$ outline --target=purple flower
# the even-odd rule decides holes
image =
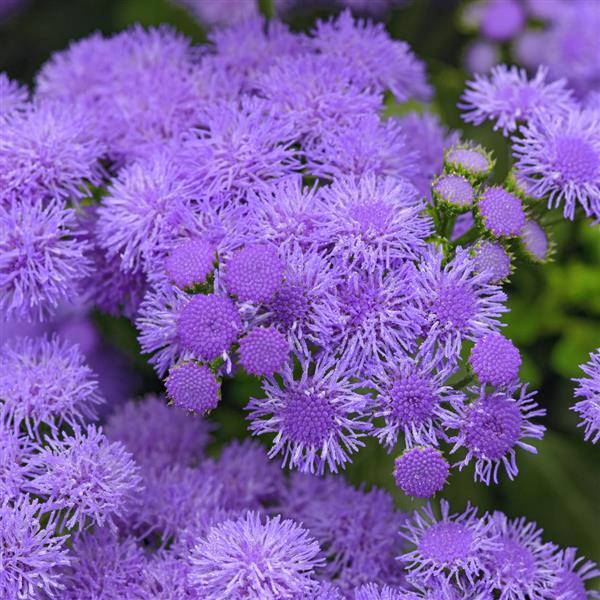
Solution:
[[[393,588],[386,585],[380,586],[374,583],[369,583],[357,588],[354,593],[354,600],[412,600],[412,597],[402,590]]]
[[[52,102],[36,102],[29,111],[14,115],[2,124],[2,135],[0,139],[0,203],[10,201],[18,202],[29,201],[33,198],[44,197],[78,200],[89,194],[86,184],[100,185],[103,173],[99,160],[104,152],[104,148],[97,138],[85,115],[69,104]]]
[[[427,320],[424,329],[425,342],[422,350],[431,353],[437,358],[452,362],[458,360],[463,340],[474,340],[489,332],[497,329],[500,325],[498,319],[507,309],[504,305],[506,297],[498,286],[490,284],[486,272],[477,274],[475,262],[468,250],[459,247],[451,260],[444,264],[444,253],[433,245],[418,267],[417,286],[415,292],[420,310]]]
[[[537,222],[528,218],[521,230],[520,239],[522,249],[530,260],[537,262],[546,262],[551,254],[552,249],[552,245],[543,227]]]
[[[258,303],[265,303],[271,300],[283,284],[284,266],[275,246],[260,244],[248,244],[232,256],[230,260],[225,264],[223,278],[223,282],[229,293],[235,296],[242,302],[247,301]]]
[[[121,442],[143,468],[160,471],[168,467],[177,465],[191,466],[199,461],[205,448],[211,440],[210,432],[212,428],[207,421],[197,416],[192,416],[167,405],[165,399],[154,395],[149,395],[138,401],[130,401],[109,417],[105,427],[105,433],[108,440]]]
[[[147,561],[141,547],[131,538],[119,539],[116,534],[106,529],[98,528],[94,532],[78,537],[74,540],[70,556],[71,566],[63,571],[66,589],[61,596],[64,600],[78,600],[82,598],[102,598],[108,600],[120,598],[135,600],[143,598],[141,588]]]
[[[480,146],[469,144],[458,144],[451,147],[446,151],[444,159],[444,164],[447,170],[463,175],[472,181],[478,181],[484,179],[491,171],[494,165],[494,161],[489,153]]]
[[[496,41],[506,41],[516,36],[524,27],[526,20],[526,14],[522,5],[516,0],[486,0],[481,10],[480,20],[480,24],[482,35],[488,39]]]
[[[32,202],[16,202],[6,207],[0,206],[0,322],[12,318],[31,320],[43,320],[64,300],[71,300],[76,297],[82,280],[91,273],[90,262],[85,255],[89,247],[74,231],[75,219],[75,210],[63,208],[58,200],[45,204],[39,199]]]
[[[177,321],[177,336],[183,349],[192,353],[199,359],[206,361],[212,361],[228,351],[230,347],[237,339],[242,327],[239,311],[236,306],[227,296],[208,295],[195,295],[182,308]]]
[[[198,21],[208,26],[218,26],[229,25],[245,21],[259,16],[258,3],[253,0],[234,0],[229,2],[225,5],[209,1],[185,0],[177,0],[177,3],[185,7]]]
[[[195,237],[184,241],[173,248],[165,261],[165,271],[169,279],[181,289],[192,289],[196,286],[205,283],[214,269],[216,256],[214,247],[207,241],[203,239]]]
[[[524,179],[530,193],[535,197],[548,197],[548,207],[553,208],[563,204],[563,213],[566,218],[573,219],[577,203],[581,205],[587,215],[600,220],[600,114],[596,111],[582,111],[572,110],[566,116],[549,112],[539,114],[536,119],[520,130],[521,137],[513,139],[513,152],[516,159],[516,167]]]
[[[378,176],[390,176],[412,180],[421,173],[418,154],[408,141],[401,123],[392,117],[383,122],[377,114],[365,114],[347,125],[324,130],[319,138],[313,140],[304,147],[308,169],[313,175],[328,179],[334,179],[351,174],[360,177],[371,173]]]
[[[195,210],[190,200],[196,191],[182,157],[166,152],[160,151],[124,167],[108,189],[108,193],[98,210],[97,238],[109,258],[119,256],[121,261],[121,270],[134,272],[147,268],[147,263],[157,255],[164,256],[171,241],[179,232],[193,229],[195,225]]]
[[[560,558],[561,568],[558,574],[558,580],[552,590],[553,596],[559,600],[567,600],[571,598],[574,600],[586,600],[598,597],[598,592],[591,591],[591,592],[586,591],[585,581],[589,579],[600,577],[600,571],[595,563],[576,556],[577,551],[576,548],[566,548],[560,552]]]
[[[495,237],[513,237],[519,235],[526,221],[525,214],[521,201],[516,195],[509,192],[500,186],[490,186],[485,189],[478,199],[477,204],[477,213],[482,222],[484,227]]]
[[[499,283],[507,279],[511,273],[511,256],[504,247],[501,242],[489,240],[481,240],[473,247],[473,252],[477,271],[482,273],[485,272],[489,279],[490,283]]]
[[[383,25],[362,20],[354,19],[350,10],[346,10],[337,17],[328,21],[319,21],[315,28],[312,44],[320,54],[344,58],[356,72],[368,77],[368,83],[380,92],[390,90],[398,102],[402,102],[412,97],[423,100],[429,99],[431,91],[426,81],[424,64],[414,57],[407,44],[391,38]]]
[[[83,356],[78,347],[63,341],[57,337],[19,338],[8,342],[0,348],[0,407],[16,429],[24,427],[32,438],[40,438],[42,425],[54,430],[62,423],[67,423],[73,426],[86,420],[95,418],[96,406],[104,401],[100,396],[96,377],[84,361]]]
[[[207,366],[191,361],[176,365],[170,369],[165,385],[168,396],[177,407],[202,415],[215,409],[220,399],[220,382]]]
[[[421,447],[417,446],[406,451],[395,460],[394,478],[397,486],[408,496],[419,498],[429,498],[442,489],[446,483],[449,473],[449,465],[442,452],[432,447]]]
[[[567,89],[564,78],[547,84],[546,80],[548,69],[543,66],[539,67],[535,76],[529,81],[526,71],[513,66],[498,65],[492,69],[489,77],[476,75],[474,81],[467,82],[459,107],[463,112],[463,119],[478,126],[486,120],[494,121],[494,129],[501,129],[504,136],[516,130],[519,123],[528,123],[539,112],[548,111],[564,113],[575,108],[576,104],[571,91]]]
[[[443,424],[445,428],[458,430],[454,435],[449,435],[448,440],[454,444],[451,454],[463,446],[466,450],[466,456],[457,464],[460,470],[475,460],[475,479],[489,485],[491,480],[498,483],[498,472],[502,465],[511,481],[518,473],[516,462],[516,451],[518,447],[535,454],[538,450],[526,441],[527,438],[542,439],[545,431],[545,427],[531,421],[532,418],[544,416],[546,412],[532,399],[536,392],[527,392],[527,386],[523,385],[507,391],[498,391],[486,392],[485,386],[474,390],[478,397],[470,404],[455,402],[452,407],[457,411],[455,415],[447,414]]]
[[[195,181],[204,194],[210,196],[221,193],[228,193],[234,200],[244,198],[249,190],[261,184],[293,173],[301,168],[292,143],[296,135],[291,124],[275,116],[271,104],[256,98],[244,97],[241,102],[222,102],[211,104],[204,109],[200,125],[186,141],[185,147],[191,156],[190,168],[194,171]]]
[[[285,336],[272,326],[267,328],[254,328],[240,340],[239,349],[239,362],[248,373],[258,376],[267,376],[271,377],[277,372],[281,372],[288,359],[290,352],[290,346]]]
[[[23,492],[23,487],[29,475],[29,470],[27,464],[27,458],[33,453],[34,445],[28,437],[20,434],[4,422],[6,418],[5,411],[0,406],[0,472],[2,476],[0,480],[0,502],[16,499]]]
[[[470,209],[473,203],[475,194],[473,187],[470,182],[460,175],[450,174],[445,174],[438,178],[433,187],[433,191],[436,201],[445,205],[452,209],[463,212]]]
[[[354,368],[358,371],[381,366],[390,355],[400,359],[413,349],[423,320],[413,301],[415,281],[414,270],[411,263],[406,263],[393,270],[385,271],[382,266],[366,272],[352,271],[338,287],[338,295],[340,311],[343,321],[342,326],[333,334],[332,343],[348,360],[354,362]]]
[[[304,529],[291,520],[281,520],[280,516],[263,518],[259,514],[250,512],[240,519],[226,521],[211,528],[195,547],[190,558],[192,565],[189,580],[199,594],[207,600],[220,600],[226,596],[268,599],[289,598],[310,590],[314,570],[323,564],[318,543],[310,537]]]
[[[470,354],[469,363],[479,381],[483,384],[489,384],[495,387],[508,387],[518,382],[519,370],[521,363],[521,357],[519,351],[511,341],[498,332],[492,332],[477,340]]]
[[[339,259],[346,263],[353,261],[354,268],[362,266],[367,270],[379,266],[389,268],[390,264],[398,264],[400,260],[418,256],[425,247],[425,238],[431,234],[432,226],[430,219],[423,215],[424,204],[417,191],[408,181],[392,177],[378,178],[373,175],[367,175],[358,179],[351,177],[337,178],[330,187],[323,189],[322,198],[327,207],[322,224],[317,231],[316,236],[324,247],[331,247],[330,255],[333,260]]]
[[[7,500],[0,502],[0,547],[2,547],[2,567],[0,571],[0,596],[4,598],[34,598],[41,592],[51,599],[61,598],[64,587],[61,581],[61,570],[71,562],[63,545],[66,536],[54,536],[56,521],[52,516],[43,528],[39,521],[41,506],[37,500],[31,500],[25,495],[21,495],[14,502]]]
[[[485,559],[489,552],[496,547],[495,536],[490,534],[491,523],[477,516],[477,508],[468,505],[464,513],[450,515],[448,502],[441,500],[441,518],[437,520],[429,504],[413,514],[400,531],[400,535],[409,542],[411,549],[398,558],[408,569],[411,580],[428,584],[440,580],[460,582],[463,577],[471,584],[486,574]]]
[[[357,72],[352,64],[340,56],[306,54],[298,56],[284,56],[262,75],[258,77],[256,85],[259,95],[267,100],[274,113],[291,125],[296,136],[307,142],[319,138],[324,132],[351,124],[358,118],[378,112],[382,107],[382,96],[374,91],[368,83],[368,74]]]
[[[31,457],[29,463],[33,476],[25,487],[26,491],[45,498],[45,508],[61,512],[60,523],[70,529],[76,527],[81,531],[90,524],[105,525],[114,528],[116,519],[124,515],[128,502],[140,491],[141,481],[136,464],[123,445],[117,442],[109,442],[101,430],[89,425],[85,430],[75,429],[73,435],[54,436],[46,439],[47,444]]]
[[[17,118],[23,114],[29,108],[29,92],[26,87],[21,85],[17,82],[12,80],[4,73],[0,71],[0,122],[4,122],[10,119]]]
[[[590,354],[589,362],[580,366],[587,377],[573,380],[579,384],[575,391],[575,397],[584,398],[572,406],[571,410],[575,411],[581,418],[580,426],[585,428],[585,441],[590,440],[596,444],[600,439],[600,348]]]
[[[490,527],[489,533],[496,540],[496,547],[489,550],[485,563],[489,573],[489,579],[493,584],[500,600],[511,600],[540,599],[554,597],[550,593],[557,581],[557,575],[560,568],[560,560],[555,544],[544,543],[541,538],[542,531],[538,529],[535,523],[519,518],[511,521],[502,513],[497,511],[486,519]]]
[[[305,356],[297,356],[300,372],[289,363],[284,368],[280,382],[274,378],[263,378],[264,399],[252,398],[247,407],[250,423],[249,428],[253,434],[276,433],[269,456],[283,455],[283,466],[288,465],[301,471],[322,474],[326,468],[333,472],[345,467],[351,455],[365,444],[361,439],[372,426],[367,420],[373,399],[358,390],[361,384],[350,380],[343,364],[330,356],[324,354],[313,364]]]
[[[377,394],[375,416],[384,418],[384,424],[375,428],[374,435],[391,451],[397,442],[399,434],[403,433],[406,446],[436,444],[440,435],[440,420],[444,413],[443,404],[453,400],[460,401],[464,395],[444,383],[452,374],[454,370],[448,367],[436,370],[434,363],[416,360],[400,359],[395,356],[387,370],[376,375],[374,385]]]

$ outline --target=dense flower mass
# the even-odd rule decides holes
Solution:
[[[509,278],[525,262],[546,263],[554,256],[550,210],[560,206],[565,217],[600,219],[600,110],[593,88],[600,76],[578,53],[599,48],[584,24],[580,47],[570,37],[581,16],[561,7],[560,17],[537,13],[558,54],[532,77],[516,67],[499,66],[469,83],[459,105],[467,122],[476,126],[488,120],[504,134],[510,164],[503,174],[488,149],[445,129],[437,115],[419,105],[433,97],[424,63],[381,25],[343,10],[300,33],[278,20],[263,19],[255,2],[182,2],[207,25],[216,25],[200,48],[172,29],[135,27],[108,37],[94,34],[53,55],[37,75],[32,91],[0,73],[0,323],[7,326],[0,347],[0,596],[12,599],[361,600],[586,600],[586,582],[599,574],[593,563],[544,539],[535,523],[497,511],[484,514],[471,504],[455,513],[445,499],[401,513],[383,488],[351,485],[338,473],[369,452],[389,453],[387,476],[408,499],[432,499],[466,468],[476,483],[511,485],[522,449],[533,454],[545,431],[546,399],[538,401],[520,376],[533,371],[526,355],[503,333]],[[139,391],[154,391],[138,399],[101,397],[92,349],[99,343],[95,323],[106,338],[119,338],[137,361]],[[537,2],[483,0],[466,17],[495,45],[523,32]],[[600,350],[585,364],[574,395],[586,441],[600,440]],[[362,14],[390,1],[339,0]],[[275,14],[293,13],[288,1],[276,0]],[[598,23],[596,11],[576,0],[591,23]],[[515,343],[528,337],[509,325]],[[245,432],[258,438],[230,441]],[[111,366],[110,383],[121,377]]]

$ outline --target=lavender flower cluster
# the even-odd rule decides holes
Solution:
[[[208,421],[167,406],[163,398],[153,395],[125,404],[111,414],[103,430],[88,421],[100,401],[95,378],[76,348],[54,337],[12,341],[4,346],[0,355],[0,395],[3,399],[1,429],[0,543],[1,547],[0,594],[2,598],[118,599],[279,600],[376,600],[459,599],[586,598],[585,582],[600,573],[593,563],[542,539],[541,529],[522,518],[511,520],[501,512],[481,514],[471,506],[454,515],[443,500],[440,515],[429,505],[410,514],[399,513],[389,495],[381,489],[354,488],[337,475],[321,478],[295,473],[287,476],[256,441],[232,442],[214,459],[205,454],[212,428]]]
[[[142,349],[165,385],[166,398],[152,396],[114,410],[102,430],[97,420],[102,401],[97,382],[78,348],[53,335],[13,339],[0,348],[0,596],[10,598],[177,598],[410,599],[587,597],[583,581],[599,574],[594,565],[543,540],[536,525],[498,513],[479,515],[474,507],[453,515],[445,502],[440,516],[429,506],[408,516],[398,512],[385,491],[352,488],[337,475],[371,437],[397,456],[393,477],[406,496],[428,498],[443,490],[452,470],[473,466],[475,480],[488,484],[517,476],[517,450],[534,451],[546,428],[538,421],[545,413],[519,375],[520,351],[500,332],[507,299],[503,286],[520,259],[546,262],[553,248],[544,224],[550,206],[563,205],[565,215],[600,215],[600,112],[581,103],[563,81],[547,82],[545,70],[529,81],[521,72],[500,68],[470,85],[462,102],[467,121],[490,119],[514,136],[515,170],[503,184],[491,183],[494,160],[489,152],[447,131],[432,114],[416,112],[385,118],[387,105],[431,98],[424,67],[405,43],[391,39],[383,27],[344,12],[304,35],[256,16],[210,33],[208,46],[198,48],[169,28],[134,28],[108,38],[95,34],[54,55],[38,74],[34,92],[0,75],[0,318],[14,326],[51,319],[71,301],[134,321]],[[216,461],[205,454],[212,426],[205,416],[220,405],[222,381],[240,371],[260,379],[262,394],[245,405],[250,433],[270,439],[268,458],[259,442],[230,443]],[[598,364],[593,356],[574,408],[584,419],[587,438],[598,441]],[[288,477],[271,458],[294,470]]]

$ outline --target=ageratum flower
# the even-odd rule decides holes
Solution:
[[[526,14],[523,6],[516,0],[487,0],[481,5],[475,7],[479,11],[478,18],[482,34],[488,39],[501,42],[509,40],[519,34],[526,22]]]
[[[354,593],[354,600],[413,600],[412,596],[406,592],[400,589],[396,589],[386,585],[380,586],[374,583],[369,583],[357,588]]]
[[[28,202],[37,197],[45,197],[78,200],[83,198],[89,193],[86,184],[100,185],[103,173],[99,160],[104,153],[104,148],[84,114],[71,104],[46,101],[33,103],[31,109],[13,116],[2,124],[2,135],[0,139],[0,203],[13,202]]]
[[[353,363],[353,367],[359,372],[366,369],[380,367],[391,355],[397,359],[407,355],[414,347],[423,319],[413,301],[415,282],[414,270],[411,263],[405,263],[396,269],[387,271],[381,266],[367,272],[352,271],[338,287],[338,296],[342,325],[334,334],[332,340],[334,347]]]
[[[52,515],[43,528],[39,521],[41,506],[37,500],[32,500],[26,495],[20,495],[15,501],[5,500],[0,503],[0,547],[2,547],[2,567],[0,571],[0,597],[5,598],[35,598],[42,591],[48,598],[58,599],[63,597],[62,569],[69,565],[70,559],[64,546],[65,536],[54,536],[56,520]]]
[[[498,332],[492,332],[477,340],[470,354],[469,363],[479,381],[483,384],[489,384],[495,387],[508,387],[518,381],[521,359],[520,352],[511,341]]]
[[[598,593],[593,591],[587,592],[585,582],[589,579],[600,577],[600,570],[594,562],[586,560],[582,557],[577,557],[577,548],[567,548],[560,551],[560,561],[561,567],[558,573],[558,580],[552,590],[553,596],[559,600],[566,600],[571,597],[574,600],[585,600],[598,597]]]
[[[295,594],[300,594],[310,591],[314,570],[323,564],[318,543],[300,526],[291,520],[282,520],[280,516],[263,518],[257,513],[250,512],[238,519],[226,521],[211,528],[205,537],[199,540],[190,557],[191,565],[189,580],[194,589],[206,600],[220,600],[225,597],[245,597],[251,600],[271,600],[293,598]]]
[[[394,478],[397,486],[408,496],[420,498],[429,498],[442,489],[446,483],[449,473],[449,465],[442,452],[432,447],[421,447],[417,446],[406,451],[395,460]]]
[[[179,140],[182,134],[197,124],[204,97],[211,94],[202,88],[204,83],[196,66],[196,53],[188,39],[167,26],[145,30],[138,25],[108,38],[96,34],[72,44],[68,49],[57,53],[44,65],[37,78],[37,92],[40,97],[58,99],[80,108],[85,113],[87,128],[98,132],[111,157],[120,163],[146,155]]]
[[[466,90],[458,106],[463,112],[463,118],[466,122],[479,125],[487,119],[494,122],[494,129],[500,129],[505,136],[517,129],[519,123],[526,123],[536,116],[537,112],[550,111],[557,113],[565,113],[575,108],[576,103],[572,93],[567,87],[564,78],[547,84],[548,67],[540,66],[533,78],[529,81],[526,71],[515,66],[498,65],[492,69],[489,76],[476,75],[474,81],[466,82]]]
[[[511,273],[511,256],[504,247],[501,242],[489,240],[481,240],[473,247],[473,251],[477,272],[486,273],[490,283],[499,283],[507,279]]]
[[[580,366],[586,377],[573,380],[579,384],[575,391],[575,397],[584,398],[572,406],[571,410],[575,411],[581,418],[579,426],[584,427],[585,433],[585,441],[590,440],[596,444],[600,439],[600,348],[590,354],[589,362]]]
[[[454,210],[463,212],[470,209],[473,203],[475,195],[473,187],[469,181],[460,175],[450,174],[445,174],[438,178],[434,185],[433,190],[436,201]]]
[[[365,444],[362,440],[372,425],[367,421],[373,399],[359,391],[360,383],[351,381],[346,367],[332,356],[324,354],[313,364],[307,356],[296,356],[300,372],[289,362],[285,367],[279,381],[274,378],[264,378],[262,383],[265,399],[251,398],[247,406],[250,431],[255,435],[276,433],[269,456],[283,455],[283,466],[288,465],[301,471],[321,474],[327,469],[335,473],[350,461],[350,456]]]
[[[29,92],[27,88],[12,80],[4,73],[0,71],[0,123],[19,116],[26,111],[29,105]]]
[[[395,356],[389,362],[388,368],[374,375],[374,387],[377,393],[375,416],[384,418],[384,424],[376,427],[373,433],[390,452],[398,441],[398,437],[402,432],[406,446],[437,444],[441,433],[440,420],[444,413],[443,404],[453,400],[460,401],[464,394],[445,384],[454,371],[448,366],[436,370],[434,362],[421,360],[401,359]]]
[[[109,442],[102,432],[93,425],[83,429],[75,428],[73,434],[56,435],[46,438],[46,443],[29,461],[32,477],[25,487],[26,491],[45,499],[45,508],[60,512],[61,524],[70,529],[77,527],[79,531],[92,524],[114,528],[116,519],[123,516],[128,503],[140,491],[141,481],[137,466],[122,444],[118,442]]]
[[[224,5],[220,3],[208,2],[198,2],[194,0],[178,0],[178,3],[185,7],[201,24],[209,26],[216,26],[231,25],[240,22],[245,22],[259,16],[258,4],[252,1],[244,0],[233,0]]]
[[[288,341],[282,333],[273,327],[263,328],[258,327],[253,329],[239,341],[239,362],[248,373],[258,376],[272,376],[283,369],[288,359],[290,352],[290,346]]]
[[[484,563],[490,551],[496,547],[495,535],[490,532],[492,524],[477,516],[477,508],[468,505],[464,513],[451,515],[449,505],[446,501],[441,500],[441,519],[438,520],[429,504],[420,510],[415,511],[412,518],[408,519],[399,534],[410,543],[410,549],[398,558],[405,565],[412,579],[428,584],[440,580],[460,582],[463,577],[471,584],[489,573]]]
[[[484,561],[489,573],[489,578],[498,594],[499,600],[510,600],[541,599],[553,597],[550,592],[557,583],[561,562],[555,544],[544,543],[541,538],[542,530],[538,529],[534,522],[528,522],[522,517],[511,521],[503,513],[496,511],[485,519],[489,527],[489,535],[495,539],[496,545],[488,551]]]
[[[423,351],[430,354],[439,361],[457,362],[464,339],[473,340],[497,329],[500,325],[499,316],[508,310],[504,304],[506,297],[499,286],[490,283],[486,272],[477,272],[475,261],[468,250],[459,247],[451,260],[444,264],[444,254],[441,249],[431,246],[421,262],[417,265],[418,275],[414,280],[416,285],[415,293],[420,311],[426,321],[423,331],[424,338]]]
[[[196,286],[204,283],[213,271],[215,264],[215,248],[206,240],[195,237],[177,244],[171,251],[165,261],[165,271],[169,279],[181,289],[192,289]]]
[[[332,260],[339,260],[346,264],[352,263],[355,270],[357,266],[368,270],[398,264],[401,260],[419,256],[425,248],[425,239],[432,231],[432,221],[423,215],[424,204],[415,187],[406,180],[394,177],[378,178],[371,174],[358,178],[347,176],[337,178],[329,188],[323,188],[322,197],[327,209],[323,217],[323,222],[315,234],[323,247],[332,247],[329,253]]]
[[[521,201],[516,195],[509,192],[500,186],[490,186],[480,195],[477,201],[477,214],[486,230],[494,237],[513,237],[520,234],[526,221],[525,213]]]
[[[129,401],[109,416],[104,431],[108,440],[121,442],[133,456],[136,462],[146,469],[162,470],[175,465],[191,466],[198,462],[211,439],[210,433],[212,429],[208,421],[196,416],[190,416],[167,405],[164,398],[154,395],[149,395],[138,401]]]
[[[494,161],[491,155],[482,147],[468,143],[466,144],[457,144],[449,148],[446,153],[444,159],[445,168],[450,171],[466,176],[469,180],[476,182],[485,178],[491,171],[494,165]]]
[[[202,415],[215,409],[220,399],[220,382],[206,365],[199,364],[193,361],[187,361],[176,365],[170,369],[169,374],[165,382],[165,386],[168,397],[178,407]]]
[[[549,209],[563,205],[563,213],[566,218],[574,219],[576,204],[580,204],[587,215],[600,219],[600,117],[599,111],[583,110],[571,110],[565,115],[556,114],[552,112],[540,113],[536,119],[520,130],[521,136],[513,139],[513,153],[516,159],[516,167],[524,179],[530,193],[535,197],[547,197]]]
[[[251,97],[244,97],[239,101],[217,102],[204,107],[200,124],[188,138],[185,145],[191,156],[191,165],[197,185],[208,196],[223,193],[230,195],[233,200],[244,198],[249,190],[265,182],[288,175],[300,169],[300,164],[292,144],[295,134],[291,125],[284,120],[276,118],[270,103]]]
[[[65,422],[73,426],[86,420],[96,418],[96,406],[104,401],[100,396],[97,379],[85,362],[84,358],[77,345],[72,345],[56,337],[42,337],[38,338],[19,338],[6,342],[0,349],[0,409],[5,417],[18,429],[23,426],[31,437],[38,438],[42,424],[53,429]]]
[[[546,428],[530,420],[547,414],[532,398],[537,392],[528,392],[526,384],[509,390],[487,392],[485,386],[471,390],[478,395],[471,404],[464,401],[452,404],[457,414],[446,413],[443,424],[446,429],[457,429],[456,433],[448,436],[448,441],[454,444],[451,454],[462,448],[466,448],[466,456],[457,464],[460,470],[475,460],[475,479],[489,485],[491,480],[498,484],[498,473],[502,465],[511,481],[518,473],[516,451],[518,447],[536,454],[537,449],[525,440],[529,439],[542,439]]]
[[[384,24],[355,19],[349,9],[337,17],[327,21],[319,21],[314,29],[312,43],[318,52],[324,55],[340,57],[347,61],[354,71],[368,77],[368,83],[380,92],[390,90],[398,102],[403,102],[412,97],[425,101],[432,95],[426,80],[424,64],[413,55],[406,43],[391,38],[385,29]]]
[[[542,226],[534,220],[527,219],[521,231],[520,238],[521,247],[523,251],[529,259],[535,262],[547,262],[552,250],[552,245],[546,232]]]
[[[377,114],[367,114],[357,118],[350,124],[323,131],[321,136],[307,144],[304,149],[308,169],[314,176],[331,179],[349,175],[362,176],[369,174],[380,176],[390,176],[414,180],[420,173],[419,155],[407,139],[404,129],[399,121],[393,118],[382,121]]]
[[[96,227],[97,239],[109,258],[119,256],[121,260],[121,270],[135,272],[145,268],[156,255],[164,256],[172,239],[179,232],[193,229],[196,223],[192,198],[197,191],[181,157],[166,151],[159,151],[122,169],[109,187],[108,192],[97,212],[98,216]]]
[[[0,502],[11,500],[18,497],[22,492],[23,485],[25,484],[28,474],[26,459],[32,453],[34,446],[28,437],[21,435],[7,424],[3,422],[6,418],[2,406],[0,409]]]
[[[10,319],[43,320],[64,300],[72,300],[77,294],[83,279],[91,273],[90,262],[85,253],[90,249],[85,240],[79,239],[75,229],[75,211],[63,207],[59,201],[44,202],[38,199],[30,202],[21,201],[0,207],[0,322]]]
[[[142,598],[142,582],[147,562],[141,546],[131,537],[120,539],[115,533],[98,527],[94,532],[75,538],[70,554],[71,564],[63,573],[65,589],[60,597],[64,600],[79,600],[83,598],[105,598],[110,600],[120,598]]]

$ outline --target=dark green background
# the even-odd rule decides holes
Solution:
[[[501,485],[489,488],[472,482],[472,469],[454,475],[443,495],[460,511],[468,499],[484,509],[500,508],[512,516],[524,515],[542,525],[548,538],[564,546],[578,546],[585,555],[600,562],[600,472],[598,468],[598,448],[583,442],[582,431],[576,428],[577,417],[568,410],[572,402],[573,383],[569,379],[579,375],[578,364],[586,361],[588,353],[600,345],[600,232],[584,222],[566,223],[556,214],[558,225],[554,228],[558,250],[555,263],[546,266],[522,265],[508,287],[511,312],[507,317],[507,333],[524,352],[523,378],[539,391],[538,399],[550,413],[546,421],[549,430],[536,456],[520,451],[518,458],[520,476],[512,483],[503,478]],[[147,26],[167,22],[202,43],[206,32],[180,8],[164,0],[32,0],[27,7],[0,25],[0,70],[28,83],[51,52],[65,47],[69,41],[99,30],[107,34],[137,22]],[[437,93],[430,109],[439,113],[446,124],[495,149],[500,176],[506,172],[511,157],[504,139],[485,127],[475,129],[462,124],[455,106],[467,76],[460,66],[464,49],[470,38],[456,26],[457,2],[418,0],[391,15],[387,24],[394,37],[407,40],[426,62]],[[247,435],[242,410],[246,398],[257,390],[257,381],[240,378],[225,383],[224,400],[212,417],[221,423],[215,448],[228,439]],[[347,474],[353,482],[367,481],[390,489],[404,509],[416,506],[393,488],[391,473],[392,458],[372,442],[357,458]],[[161,388],[159,383],[138,355],[134,332],[126,321],[97,316],[98,323],[107,339],[132,359],[132,365],[143,374],[144,391]],[[305,17],[292,24],[304,28],[311,20]]]

